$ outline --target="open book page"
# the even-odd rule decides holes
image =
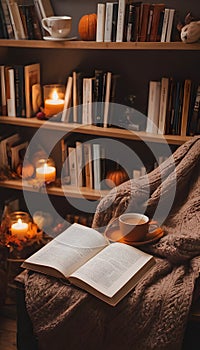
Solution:
[[[95,230],[82,225],[77,224],[73,224],[62,233],[56,237],[50,242],[45,246],[28,258],[21,266],[35,271],[41,272],[57,277],[67,277],[83,264],[86,262],[100,251],[107,245],[109,244],[102,234],[101,234]]]
[[[95,294],[90,287],[86,287],[86,283],[92,287],[109,298],[111,298],[124,287],[124,291],[119,295],[120,299],[129,292],[150,267],[154,264],[154,260],[152,256],[131,246],[121,243],[112,243],[72,274],[69,279],[72,283],[81,287],[81,283],[83,281],[84,282],[82,286],[91,293]],[[77,282],[76,278],[78,278],[81,282]],[[127,283],[131,280],[130,284]]]

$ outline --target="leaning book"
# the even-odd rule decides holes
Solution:
[[[155,263],[154,257],[134,247],[119,242],[111,243],[100,233],[94,229],[75,223],[23,262],[22,267],[31,270],[59,278],[63,278],[69,280],[71,284],[83,289],[88,292],[107,303],[114,306],[128,294]]]

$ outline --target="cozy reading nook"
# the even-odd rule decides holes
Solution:
[[[157,4],[161,5],[160,29],[157,34],[161,34],[166,8],[172,10],[174,17],[170,38],[162,40],[151,33],[141,40],[141,30],[129,37],[127,28],[122,39],[109,39],[106,32],[103,40],[94,29],[98,7],[98,1],[46,1],[17,1],[22,8],[42,3],[47,16],[69,16],[73,20],[68,38],[55,38],[55,32],[52,37],[35,22],[35,28],[40,28],[40,35],[29,28],[24,37],[15,32],[6,31],[0,26],[1,89],[0,142],[1,243],[0,249],[2,281],[3,285],[1,298],[3,306],[9,293],[15,300],[15,292],[17,288],[18,345],[18,350],[37,349],[44,350],[69,348],[74,349],[84,348],[129,349],[135,344],[136,349],[172,349],[176,347],[186,349],[198,349],[199,333],[199,288],[198,283],[199,267],[199,212],[198,199],[199,153],[199,87],[200,77],[199,70],[200,48],[199,40],[188,42],[179,31],[191,14],[192,21],[199,21],[199,3],[195,0],[189,3],[178,0],[152,3],[130,2],[136,8],[148,10],[148,16],[139,18],[143,24],[154,12]],[[144,213],[160,222],[163,233],[137,247],[148,254],[155,256],[157,264],[114,309],[89,294],[58,279],[26,271],[14,281],[16,275],[22,271],[21,262],[63,231],[71,224],[76,223],[97,229],[104,233],[107,226],[113,219],[119,217],[124,211]],[[90,170],[85,168],[78,178],[73,166],[73,154],[80,154],[80,149],[85,158],[94,151],[101,161]],[[109,94],[105,94],[103,119],[91,111],[86,102],[90,90],[98,109],[97,85],[102,80],[106,81],[104,87]],[[12,102],[12,73],[15,78],[16,98],[15,115]],[[85,79],[87,93],[80,103],[78,90]],[[24,216],[11,221],[11,211],[24,213],[30,217],[27,222]],[[9,81],[6,90],[6,106],[3,99],[4,73]],[[25,84],[16,83],[16,74],[24,74]],[[175,198],[168,218],[168,195]],[[106,237],[112,242],[117,240],[114,229]],[[4,13],[6,1],[1,1],[0,14]],[[107,111],[106,102],[113,102],[112,110]],[[112,151],[116,146],[118,153],[114,159]],[[166,97],[166,87],[168,103],[160,102]],[[176,187],[171,181],[173,175],[176,179]],[[29,146],[29,152],[24,162],[24,155]],[[8,204],[9,210],[7,217],[4,211]],[[78,107],[87,104],[87,110]],[[154,95],[154,104],[149,103]],[[87,31],[87,20],[91,31]],[[161,115],[166,117],[166,122],[162,120]],[[128,148],[131,153],[124,154]],[[68,156],[68,165],[64,163]]]

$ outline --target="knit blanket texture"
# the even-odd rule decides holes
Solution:
[[[84,291],[55,278],[36,273],[27,273],[25,280],[26,304],[33,326],[34,332],[38,339],[39,350],[65,350],[93,349],[116,350],[181,349],[184,334],[193,298],[194,289],[200,270],[200,158],[200,137],[196,136],[182,145],[160,166],[148,174],[136,180],[129,180],[111,191],[99,203],[93,221],[93,227],[103,231],[112,218],[116,217],[125,212],[141,212],[159,221],[165,233],[163,237],[155,243],[142,246],[141,249],[155,256],[156,264],[127,296],[116,306],[112,307]]]

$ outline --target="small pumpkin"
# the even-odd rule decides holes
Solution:
[[[90,14],[87,14],[81,17],[81,18],[78,25],[78,31],[81,39],[87,41],[95,41],[96,39],[96,35],[97,19],[97,15],[94,13]]]
[[[108,172],[106,176],[106,184],[111,188],[112,188],[119,185],[124,182],[128,180],[129,178],[128,174],[127,173],[123,168],[119,168],[119,169],[112,170],[108,171]]]
[[[21,176],[25,179],[31,178],[34,174],[34,172],[35,170],[33,165],[27,161],[26,160],[23,164],[21,163],[18,164],[16,168],[16,171],[17,175],[21,177]]]

